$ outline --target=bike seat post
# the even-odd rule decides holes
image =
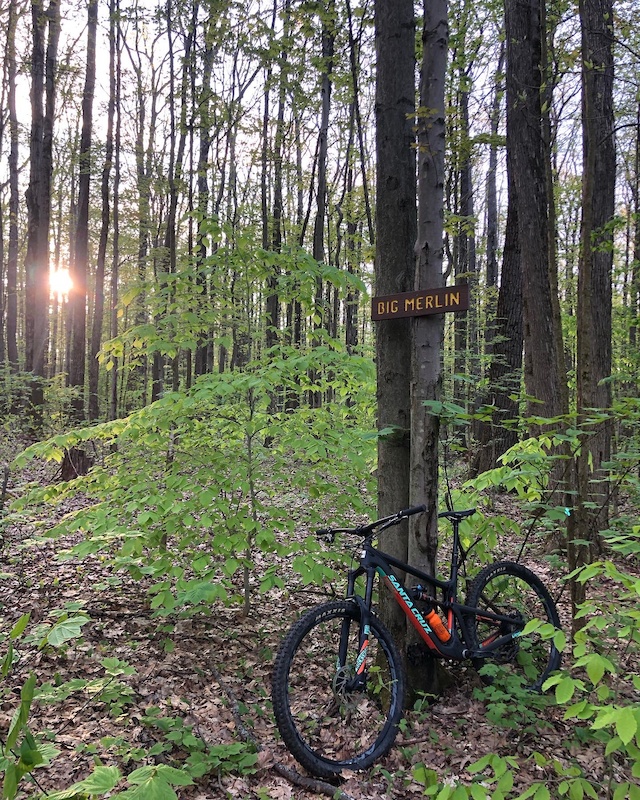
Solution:
[[[451,572],[450,577],[453,581],[457,580],[457,576],[460,550],[459,545],[459,531],[460,519],[457,515],[449,518],[453,529],[453,538],[451,556]]]

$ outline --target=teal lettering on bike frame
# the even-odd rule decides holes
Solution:
[[[376,568],[377,572],[395,596],[397,601],[403,609],[418,632],[429,648],[439,652],[431,637],[431,629],[424,617],[416,607],[407,593],[398,581],[393,574],[388,575],[379,567]]]
[[[364,633],[364,639],[362,647],[357,659],[355,667],[356,674],[360,674],[364,669],[365,663],[369,640],[370,630],[370,625],[365,625],[363,633]]]

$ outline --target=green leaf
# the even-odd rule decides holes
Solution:
[[[584,794],[584,790],[582,784],[580,780],[576,780],[571,783],[569,792],[569,796],[571,800],[583,800]]]
[[[592,654],[586,664],[586,670],[589,678],[593,685],[597,685],[602,678],[605,670],[603,659],[597,654]]]
[[[159,780],[168,784],[185,786],[194,784],[192,778],[184,771],[162,764],[157,765],[150,765],[139,768],[127,776],[127,782],[134,784],[141,784],[146,782]]]
[[[640,800],[640,787],[636,784],[629,784],[629,800]]]
[[[36,676],[32,673],[23,686],[21,690],[21,702],[18,712],[14,717],[10,726],[5,745],[5,750],[10,751],[15,747],[20,733],[26,724],[34,694],[36,681]]]
[[[570,676],[566,676],[557,684],[555,692],[558,704],[563,704],[569,701],[574,694],[576,683]]]
[[[633,709],[627,706],[619,711],[616,717],[615,726],[617,734],[625,745],[629,744],[635,735],[638,728],[638,726]]]
[[[3,800],[13,800],[17,793],[18,780],[19,780],[17,768],[14,763],[10,763],[5,770],[3,785],[3,792],[2,794]]]
[[[84,616],[77,616],[62,620],[54,625],[52,629],[47,634],[41,644],[41,647],[48,644],[54,647],[59,647],[66,642],[80,637],[82,633],[81,629],[90,619]]]
[[[22,634],[26,628],[30,619],[30,612],[27,612],[19,619],[13,628],[10,634],[10,638],[14,640]]]
[[[166,782],[156,777],[152,778],[121,793],[116,794],[115,797],[128,800],[178,800],[176,793]]]
[[[48,800],[72,800],[79,794],[83,794],[92,795],[96,794],[101,795],[113,790],[120,780],[121,776],[120,770],[115,766],[99,766],[95,767],[93,772],[86,778],[72,785],[68,789],[52,793],[47,795]]]

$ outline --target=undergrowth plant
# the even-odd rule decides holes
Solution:
[[[167,394],[155,403],[123,419],[62,433],[31,447],[16,460],[19,467],[32,457],[61,463],[67,449],[90,446],[100,457],[87,475],[44,487],[23,487],[22,498],[12,506],[13,519],[34,518],[48,539],[73,534],[76,542],[59,553],[59,558],[98,559],[104,568],[106,589],[119,585],[117,575],[123,571],[147,586],[150,605],[166,634],[179,616],[211,612],[214,602],[243,604],[246,612],[262,593],[284,585],[273,555],[290,556],[302,582],[322,584],[334,576],[333,561],[339,556],[321,547],[311,535],[306,542],[295,541],[291,534],[300,520],[311,526],[330,515],[368,514],[376,442],[373,420],[373,366],[369,360],[350,355],[326,336],[311,354],[281,347],[241,372],[203,376],[189,392]],[[149,711],[144,721],[160,738],[149,750],[132,749],[125,739],[107,745],[118,750],[120,763],[178,756],[179,769],[165,764],[142,766],[125,776],[118,768],[97,763],[88,778],[49,796],[59,800],[107,795],[128,798],[175,797],[175,788],[189,784],[206,774],[251,773],[257,758],[253,746],[242,742],[207,745],[182,720],[164,717]],[[38,683],[35,675],[27,679],[1,765],[6,785],[4,798],[12,800],[24,775],[56,756],[55,743],[30,732],[28,725],[31,703],[60,703],[77,691],[86,693],[116,717],[124,712],[134,696],[126,680],[131,668],[116,658],[104,658],[102,677]],[[12,637],[26,636],[28,646],[58,647],[79,634],[87,618],[79,606],[54,612],[50,622],[26,631],[15,628]],[[47,509],[77,496],[82,501],[51,530],[46,529]],[[322,391],[334,401],[312,410],[302,400],[311,391]],[[3,663],[8,670],[14,656],[8,652]]]
[[[92,504],[66,516],[47,536],[81,532],[84,538],[67,550],[67,557],[98,556],[115,571],[123,570],[148,584],[152,607],[161,615],[206,611],[213,601],[243,602],[247,613],[253,596],[284,584],[274,564],[255,574],[256,553],[287,555],[300,551],[294,565],[305,581],[321,582],[334,575],[330,554],[325,558],[314,541],[303,547],[291,541],[292,530],[300,517],[313,526],[329,505],[335,514],[366,512],[375,451],[371,397],[372,367],[368,360],[349,355],[335,343],[326,343],[305,354],[293,349],[272,354],[246,371],[204,376],[189,393],[172,393],[125,419],[73,431],[30,447],[17,461],[21,465],[29,456],[61,461],[66,450],[90,441],[100,445],[104,454],[101,464],[76,480],[26,492],[16,511],[35,503],[55,503],[79,493]],[[301,406],[273,411],[274,393],[284,397],[317,389],[331,392],[337,401],[316,410]],[[320,358],[326,376],[318,387],[308,379]]]
[[[541,734],[541,709],[551,701],[561,708],[566,721],[574,724],[572,738],[555,758],[533,750],[528,758],[545,776],[544,780],[518,784],[518,775],[526,765],[524,759],[490,752],[469,767],[464,780],[442,780],[435,771],[420,763],[414,766],[413,778],[424,786],[424,795],[441,800],[489,800],[581,800],[587,796],[596,800],[640,800],[640,582],[636,574],[640,552],[640,525],[621,515],[601,535],[605,549],[615,557],[587,565],[563,578],[597,586],[577,613],[584,623],[571,644],[555,643],[565,652],[563,670],[550,677],[543,687],[547,697],[530,697],[516,687],[491,684],[475,692],[493,725]],[[571,418],[535,421],[549,432],[521,441],[502,456],[498,467],[464,483],[463,490],[469,506],[497,491],[509,491],[524,513],[512,529],[518,543],[543,545],[551,532],[558,535],[562,547],[565,520],[571,512],[571,495],[566,493],[566,475],[586,433],[576,428]],[[640,459],[630,420],[638,420],[639,401],[626,398],[604,416],[618,428],[632,434],[618,441],[610,462],[604,466],[608,472],[608,497],[628,497],[636,507],[640,494],[637,466]],[[604,755],[606,774],[594,780],[582,762],[570,754],[595,744]],[[452,404],[440,404],[433,412],[468,423],[473,417]],[[564,567],[560,553],[549,557],[556,569]],[[474,542],[472,523],[466,541]]]

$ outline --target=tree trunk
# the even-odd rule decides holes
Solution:
[[[324,242],[327,207],[327,175],[329,118],[331,103],[332,77],[335,35],[335,0],[328,0],[327,6],[322,15],[322,60],[321,83],[321,116],[318,141],[318,156],[316,210],[313,232],[313,257],[318,262],[325,261],[325,249]],[[322,327],[328,328],[329,308],[324,300],[322,279],[318,277],[315,298],[315,314],[320,320],[314,323],[315,330]],[[310,394],[310,407],[319,408],[322,403],[322,393],[313,390]],[[312,384],[316,382],[316,372],[312,371],[311,379]],[[312,342],[317,345],[318,341],[315,336]]]
[[[445,84],[448,42],[447,0],[425,0],[420,97],[421,117],[418,122],[418,216],[416,289],[436,288],[443,285],[445,148]],[[409,518],[408,563],[430,574],[435,574],[437,545],[439,417],[428,412],[425,401],[439,400],[441,394],[444,317],[440,314],[413,318],[411,397],[411,448],[410,505],[426,504],[428,513]],[[416,660],[408,659],[409,681],[412,688],[436,692],[441,688],[436,660],[424,656]],[[414,627],[407,623],[411,635],[415,637]]]
[[[18,13],[17,8],[17,0],[11,0],[9,7],[9,21],[7,33],[7,71],[10,148],[9,157],[9,183],[10,187],[9,210],[9,234],[7,260],[6,291],[6,345],[7,359],[12,372],[16,372],[18,368],[17,328],[18,314],[17,275],[19,242],[18,219],[20,199],[18,179],[19,133],[16,105],[16,48],[15,37]]]
[[[501,97],[503,90],[501,79],[504,67],[504,58],[505,50],[504,43],[501,43],[498,64],[494,79],[494,95],[491,114],[491,140],[488,169],[486,183],[487,221],[486,230],[486,285],[490,290],[498,286],[498,215],[497,192],[498,148],[497,140],[499,132]],[[487,315],[489,325],[493,323],[495,305],[490,298],[487,304],[488,308]],[[492,337],[492,331],[488,327],[487,334],[488,339]]]
[[[32,123],[30,143],[30,176],[26,196],[29,220],[26,263],[25,330],[25,369],[33,374],[31,389],[31,401],[34,425],[40,426],[44,400],[43,383],[48,342],[49,258],[49,236],[51,193],[53,132],[55,105],[55,75],[60,27],[60,9],[58,0],[51,0],[46,11],[39,0],[32,3],[32,26],[33,46],[31,70],[32,80],[31,93]],[[45,32],[48,33],[45,54]]]
[[[523,336],[521,256],[519,242],[517,212],[512,175],[508,157],[507,163],[509,194],[501,279],[495,318],[495,325],[489,350],[491,360],[488,379],[489,393],[482,401],[496,407],[489,422],[484,420],[474,426],[477,447],[470,471],[475,475],[495,467],[498,459],[506,450],[517,442],[517,428],[515,423],[519,416],[518,402],[522,373]]]
[[[214,52],[212,44],[211,19],[205,29],[205,41],[201,71],[201,92],[198,104],[199,114],[198,123],[199,146],[197,171],[198,205],[198,220],[203,221],[208,218],[210,195],[208,176],[208,165],[211,146],[211,121],[210,116],[211,94],[211,82]],[[209,290],[205,263],[207,255],[206,238],[199,230],[196,243],[196,281],[204,301],[208,300]],[[203,375],[208,371],[210,353],[212,346],[209,335],[209,331],[205,331],[197,344],[194,362],[195,377]]]
[[[89,354],[89,421],[99,419],[99,370],[98,355],[101,345],[105,295],[104,290],[106,254],[110,223],[110,198],[109,185],[113,162],[113,134],[115,111],[115,35],[112,20],[110,29],[109,94],[107,117],[107,129],[105,147],[105,157],[101,180],[101,204],[102,208],[101,225],[96,267],[94,298],[94,312]]]
[[[113,236],[110,290],[110,321],[109,330],[111,339],[116,337],[118,332],[118,294],[120,239],[120,208],[119,203],[121,171],[120,166],[121,138],[122,117],[120,112],[121,102],[121,44],[119,14],[119,0],[110,0],[110,92],[114,97],[117,116],[115,123],[115,148],[113,194]],[[118,377],[120,361],[116,359],[109,375],[108,408],[108,418],[112,420],[117,418],[119,410],[118,395]]]
[[[454,319],[455,333],[454,375],[455,396],[461,406],[467,410],[469,403],[471,386],[468,382],[461,380],[462,376],[476,377],[479,360],[477,344],[477,327],[472,321],[475,315],[477,275],[473,189],[472,172],[472,147],[470,137],[469,104],[469,78],[466,72],[459,77],[463,88],[459,91],[460,127],[458,147],[459,151],[459,211],[460,218],[457,235],[457,257],[455,267],[455,284],[468,284],[470,293],[470,308],[468,313],[456,314]],[[462,433],[461,444],[465,443]]]
[[[600,423],[596,429],[590,422],[591,409],[608,409],[611,404],[610,376],[611,372],[613,235],[612,228],[615,206],[615,154],[613,96],[613,8],[611,0],[581,0],[580,5],[582,36],[582,96],[583,170],[581,248],[578,281],[577,314],[577,404],[578,422],[585,432],[576,465],[576,503],[569,535],[569,567],[571,571],[589,562],[591,555],[599,551],[599,530],[607,525],[607,489],[595,482],[606,480],[605,465],[610,459],[611,433],[609,422]],[[572,581],[572,601],[574,612],[585,598],[586,584]],[[574,620],[574,626],[579,627],[583,622]]]
[[[542,53],[541,0],[505,0],[505,21],[507,68],[507,148],[513,173],[513,185],[516,197],[522,277],[525,364],[524,373],[526,393],[538,401],[530,404],[529,414],[552,418],[567,411],[568,402],[561,346],[561,335],[556,329],[553,307],[548,245],[550,233],[548,209],[547,178],[542,120],[541,92],[543,81],[541,66]]]
[[[375,293],[381,296],[411,291],[414,287],[416,230],[416,167],[413,130],[415,111],[415,27],[413,0],[375,0],[375,31],[377,64],[376,87],[376,218]],[[384,517],[409,505],[411,328],[408,319],[382,321],[376,324],[376,345],[378,429],[378,515]],[[404,613],[384,592],[380,595],[380,615],[398,641],[405,641]],[[406,523],[379,537],[381,548],[395,557],[406,561],[408,554],[408,527]]]
[[[88,12],[86,74],[82,104],[82,127],[79,158],[78,213],[75,241],[75,255],[71,271],[72,286],[69,302],[71,333],[71,356],[68,371],[68,384],[76,390],[72,397],[71,408],[74,421],[79,421],[85,419],[85,385],[87,293],[87,280],[89,268],[89,214],[93,107],[96,73],[96,38],[98,7],[98,0],[89,0]]]

